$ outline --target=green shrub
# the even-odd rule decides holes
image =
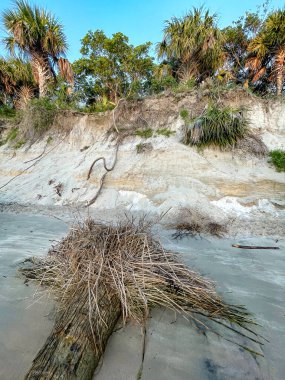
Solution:
[[[241,109],[234,109],[230,107],[219,108],[217,105],[208,107],[201,116],[196,118],[188,125],[187,125],[185,137],[185,144],[192,145],[202,148],[209,146],[216,146],[222,148],[226,148],[234,145],[239,139],[243,138],[247,135],[248,127],[248,122]]]
[[[174,87],[173,90],[176,94],[177,93],[189,92],[189,90],[193,90],[196,86],[196,80],[193,78],[191,78],[186,81],[187,82],[182,82],[177,85],[179,86]]]
[[[218,81],[214,80],[215,81],[210,81],[204,90],[209,90],[205,92],[211,100],[214,101],[218,101],[222,98],[223,98],[232,91],[236,90],[241,89],[244,91],[243,87],[236,85],[235,83],[229,82],[225,84],[223,83],[219,83]]]
[[[147,128],[149,129],[137,130],[135,131],[135,135],[146,139],[149,138],[151,138],[153,135],[153,130],[151,128]]]
[[[152,151],[153,147],[151,143],[140,143],[136,145],[136,150],[138,154],[144,153],[148,153],[148,152]]]
[[[115,105],[110,103],[107,104],[102,102],[98,102],[89,106],[79,109],[81,112],[90,113],[105,112],[114,109]]]
[[[181,109],[180,111],[180,115],[183,120],[185,121],[187,120],[189,116],[189,112],[185,109]]]
[[[171,129],[163,128],[162,129],[158,129],[156,132],[157,135],[161,135],[166,137],[170,137],[171,135],[175,134],[175,132],[170,130]]]
[[[19,126],[23,135],[29,140],[35,137],[39,137],[46,131],[51,127],[55,119],[57,112],[57,107],[47,98],[41,98],[37,99],[33,99],[25,110],[21,111],[20,117]]]
[[[48,99],[44,98],[38,98],[40,99],[36,99],[32,100],[28,110],[32,117],[31,116],[32,125],[35,130],[40,132],[45,131],[53,124],[57,111],[57,109],[55,105]]]
[[[1,107],[0,105],[0,117],[5,118],[11,118],[15,117],[16,113],[16,110],[15,109],[10,107],[6,105],[2,105]]]
[[[177,80],[173,77],[173,76],[170,75],[166,76],[161,79],[157,79],[153,78],[150,85],[149,92],[152,93],[157,94],[164,91],[168,89],[170,89],[172,90],[177,88],[178,84]]]
[[[279,172],[285,171],[285,151],[281,150],[274,150],[270,152],[269,153],[269,162],[273,164],[274,165],[276,170]]]
[[[46,100],[48,99],[57,109],[68,110],[77,110],[79,106],[79,95],[78,91],[72,91],[70,94],[70,85],[59,75],[57,79],[56,83],[51,82],[48,87],[48,90]]]
[[[23,146],[26,142],[26,140],[24,139],[20,139],[19,142],[18,140],[14,146],[14,149],[18,149]]]
[[[7,142],[16,140],[17,136],[18,138],[19,133],[19,129],[18,127],[14,127],[9,130],[7,135],[6,138],[0,141],[0,146],[1,146],[7,143]]]
[[[16,127],[13,127],[8,133],[6,138],[6,142],[15,140],[18,135],[19,131],[20,130]]]
[[[54,139],[50,136],[49,136],[46,142],[48,146],[49,143],[50,145],[51,143],[53,140]]]

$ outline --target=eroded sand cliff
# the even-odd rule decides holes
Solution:
[[[232,231],[247,233],[281,235],[284,226],[285,190],[285,175],[275,171],[274,167],[270,166],[266,157],[259,157],[245,151],[239,150],[223,152],[217,149],[207,149],[202,152],[181,143],[183,136],[184,122],[178,113],[182,109],[187,109],[191,116],[201,112],[208,102],[194,94],[156,97],[134,102],[114,116],[121,134],[127,134],[120,145],[115,169],[107,173],[102,191],[90,209],[97,212],[127,210],[158,214],[168,211],[167,220],[172,220],[178,217],[180,208],[195,208],[219,220],[226,220],[230,217]],[[96,193],[105,170],[102,160],[95,165],[88,181],[87,174],[91,164],[96,158],[105,157],[107,166],[111,166],[115,157],[116,142],[109,128],[114,129],[113,112],[103,114],[89,115],[64,112],[57,117],[55,124],[41,140],[16,150],[7,144],[0,148],[0,188],[15,176],[19,175],[0,190],[0,200],[2,204],[15,203],[37,207],[67,206],[84,207]],[[262,139],[268,149],[285,148],[285,105],[279,102],[267,101],[239,93],[233,93],[222,102],[235,106],[245,106],[251,130]],[[135,126],[142,129],[149,128],[155,131],[162,128],[175,132],[169,137],[159,135],[146,139],[128,133]],[[147,150],[138,154],[138,145],[147,143]],[[27,162],[44,153],[38,160]],[[52,141],[47,144],[48,136],[52,137]]]

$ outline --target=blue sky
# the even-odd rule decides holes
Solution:
[[[242,0],[238,1],[234,0],[209,0],[207,1],[185,0],[82,0],[31,0],[30,3],[36,4],[44,7],[56,15],[60,20],[64,26],[68,40],[69,46],[68,58],[72,61],[80,57],[80,39],[90,30],[102,29],[109,36],[113,33],[120,31],[127,35],[133,44],[139,44],[148,41],[155,43],[161,40],[164,21],[174,16],[182,16],[194,6],[200,6],[203,4],[213,12],[218,13],[219,25],[222,27],[230,24],[247,10],[256,10],[256,7],[261,4],[264,0],[250,0],[246,1]],[[13,2],[10,0],[0,0],[0,12],[10,7]],[[285,7],[285,0],[271,0],[271,7],[276,8]],[[4,48],[0,44],[0,55],[4,55]],[[0,38],[4,36],[4,32],[1,25],[0,34]]]

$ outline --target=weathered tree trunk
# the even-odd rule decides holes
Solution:
[[[284,73],[285,53],[285,46],[281,47],[283,48],[280,48],[276,55],[276,64],[275,62],[276,70],[276,87],[277,95],[281,95],[282,93],[284,77]]]
[[[35,79],[38,84],[39,88],[39,97],[45,97],[47,93],[48,85],[53,78],[53,76],[49,62],[47,57],[42,57],[38,54],[34,54],[32,58],[32,66],[33,72]]]
[[[277,95],[281,95],[282,94],[283,82],[283,72],[282,74],[281,70],[278,70],[276,80],[276,85]]]
[[[75,298],[73,303],[57,316],[55,324],[51,333],[47,339],[43,347],[34,360],[32,366],[26,375],[25,380],[83,380],[88,380],[93,378],[95,369],[105,348],[108,339],[111,334],[120,315],[120,304],[118,299],[115,295],[111,296],[105,291],[100,294],[99,300],[101,315],[95,310],[90,314],[88,299]]]

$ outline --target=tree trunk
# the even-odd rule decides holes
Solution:
[[[284,77],[284,73],[285,53],[285,47],[281,47],[283,48],[280,48],[276,55],[275,63],[276,71],[276,90],[278,96],[282,94]]]
[[[277,71],[276,80],[276,88],[277,92],[276,92],[278,96],[282,94],[283,84],[283,74],[281,70],[279,70]]]
[[[51,81],[53,77],[50,65],[47,57],[42,57],[38,54],[34,54],[32,58],[32,66],[34,77],[39,87],[39,97],[44,97],[46,96],[49,82]]]
[[[97,310],[93,310],[90,317],[88,299],[74,299],[73,303],[57,316],[55,324],[51,333],[47,339],[44,345],[34,360],[32,366],[26,375],[24,380],[88,380],[93,378],[95,369],[105,348],[108,339],[111,334],[120,315],[120,304],[116,295],[110,296],[105,288],[98,297],[100,308],[103,311],[99,316]]]

